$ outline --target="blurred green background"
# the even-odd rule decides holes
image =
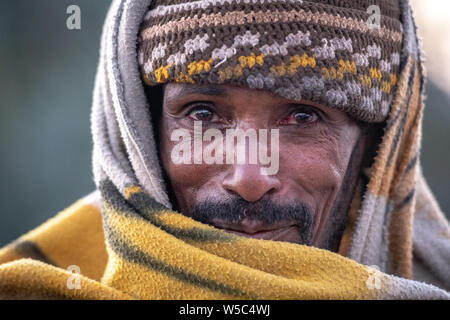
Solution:
[[[1,148],[0,167],[0,247],[40,224],[94,189],[91,165],[91,141],[89,120],[93,86],[99,53],[100,34],[110,0],[79,0],[75,1],[53,0],[2,0],[0,4],[0,141]],[[448,140],[450,136],[450,97],[430,80],[427,86],[428,101],[425,116],[422,155],[424,173],[444,212],[450,214],[450,171],[447,166],[450,162],[450,149]],[[81,30],[67,30],[66,25],[66,9],[71,3],[81,7]]]

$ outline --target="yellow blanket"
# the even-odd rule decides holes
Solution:
[[[165,210],[137,186],[130,186],[127,190],[127,199],[123,199],[112,183],[106,180],[100,189],[104,200],[103,231],[101,209],[89,198],[80,200],[35,230],[30,232],[0,251],[0,298],[66,299],[368,299],[391,298],[449,298],[445,292],[434,287],[413,281],[390,276],[329,251],[291,243],[252,239],[237,236],[195,221],[178,213]]]

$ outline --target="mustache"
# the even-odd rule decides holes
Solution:
[[[245,218],[263,223],[269,225],[281,222],[293,222],[298,228],[304,244],[310,245],[312,241],[313,223],[313,212],[311,208],[302,201],[295,201],[285,204],[278,204],[269,198],[263,198],[255,202],[249,202],[238,196],[225,200],[207,199],[197,204],[193,209],[191,217],[200,222],[213,225],[212,221],[215,220],[230,224],[239,224]]]

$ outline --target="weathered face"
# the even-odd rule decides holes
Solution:
[[[177,209],[185,215],[231,232],[250,237],[300,243],[337,251],[344,226],[349,205],[361,164],[365,142],[359,125],[344,112],[311,102],[290,100],[263,90],[257,90],[228,85],[191,85],[171,83],[165,86],[161,117],[158,122],[160,157],[171,186]],[[250,148],[250,138],[240,141],[247,141],[247,149],[238,149],[238,138],[232,144],[236,153],[232,161],[227,163],[226,132],[233,129],[254,130],[261,144],[262,129],[267,129],[267,150],[275,154],[278,147],[278,165],[270,174],[261,169],[270,166],[262,161],[250,162],[251,153],[256,151]],[[207,161],[203,157],[195,163],[194,155],[199,149],[217,159],[222,158],[224,163]],[[207,139],[194,132],[195,123],[202,123],[200,134],[212,128],[216,135]],[[193,156],[185,157],[183,162],[174,161],[174,154],[189,147]],[[238,161],[237,157],[242,151],[246,154],[245,161]],[[186,135],[171,135],[178,129],[183,131]],[[271,139],[271,132],[278,131],[278,138]],[[199,143],[195,152],[195,143]]]

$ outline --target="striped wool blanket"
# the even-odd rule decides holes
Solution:
[[[289,243],[240,237],[198,222],[164,207],[135,185],[129,186],[124,198],[111,181],[106,180],[100,186],[101,198],[98,192],[80,200],[41,226],[25,235],[0,251],[0,298],[15,299],[397,299],[401,298],[422,299],[450,298],[448,293],[430,285],[386,274],[330,251]],[[103,198],[103,218],[99,204]]]
[[[0,250],[0,298],[39,299],[450,299],[450,252],[450,227],[423,178],[420,168],[420,151],[424,77],[421,56],[409,2],[402,0],[403,47],[400,59],[401,70],[396,91],[376,157],[367,175],[367,181],[356,190],[348,216],[348,222],[338,253],[298,244],[245,238],[203,224],[172,210],[157,153],[151,118],[151,108],[148,104],[137,62],[136,41],[140,25],[152,0],[113,0],[104,28],[92,110],[94,173],[97,190],[89,196],[80,200],[50,220]]]

